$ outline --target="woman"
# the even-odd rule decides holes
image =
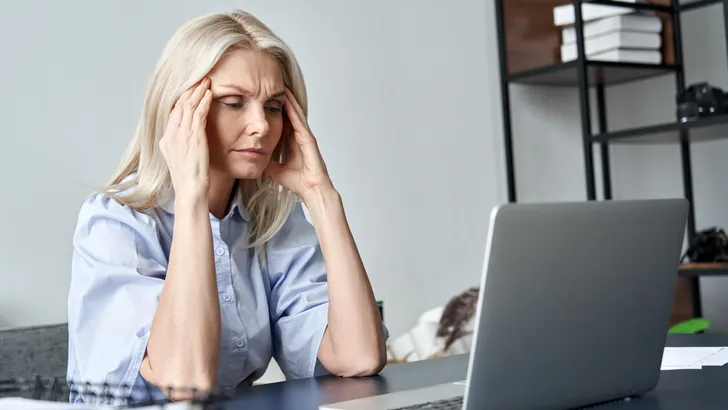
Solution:
[[[104,190],[91,196],[82,206],[75,235],[69,307],[69,381],[109,384],[111,393],[122,400],[143,398],[150,389],[156,398],[185,399],[190,390],[168,393],[164,388],[229,389],[262,376],[273,356],[288,378],[307,377],[322,371],[342,376],[373,375],[384,366],[386,330],[381,322],[371,287],[347,223],[341,199],[334,188],[306,120],[306,93],[302,75],[291,51],[270,29],[246,12],[204,16],[186,23],[167,44],[150,83],[137,130],[124,160]],[[93,401],[97,396],[72,394],[71,401]],[[299,199],[307,207],[314,226],[306,221]]]

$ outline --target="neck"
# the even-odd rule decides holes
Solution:
[[[209,173],[210,183],[208,198],[210,213],[219,219],[223,218],[227,213],[233,188],[235,185],[235,179],[210,169]]]

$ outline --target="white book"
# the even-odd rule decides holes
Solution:
[[[663,24],[659,17],[654,15],[639,13],[634,14],[613,16],[585,23],[583,27],[584,37],[588,39],[617,31],[626,31],[656,33],[661,33]],[[572,26],[562,29],[562,43],[565,44],[575,43],[577,38],[575,27]]]
[[[635,8],[623,7],[617,7],[605,5],[591,4],[582,4],[582,21],[586,22],[617,15],[624,15],[636,12]],[[573,4],[568,4],[562,6],[554,7],[553,12],[554,24],[557,26],[567,26],[575,23],[575,16]],[[627,3],[643,3],[643,0],[615,0]]]
[[[662,64],[662,55],[659,51],[655,50],[625,49],[614,49],[588,56],[588,60],[595,61],[617,62],[628,63],[655,64]],[[562,55],[562,61],[564,62],[573,60],[577,57],[575,56],[569,60],[564,60]]]
[[[655,33],[631,32],[620,31],[585,40],[584,45],[586,55],[590,57],[595,54],[618,48],[627,49],[638,49],[659,50],[661,43],[661,36]],[[576,43],[561,45],[562,61],[570,61],[577,58],[577,47]]]

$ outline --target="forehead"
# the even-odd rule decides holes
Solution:
[[[208,76],[213,83],[219,83],[232,84],[256,92],[263,90],[277,92],[284,87],[283,75],[279,63],[275,58],[264,52],[248,50],[236,50],[225,55],[211,71]]]

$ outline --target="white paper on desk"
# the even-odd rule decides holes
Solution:
[[[692,364],[688,365],[679,365],[673,366],[665,365],[661,366],[661,370],[663,371],[678,370],[690,370],[688,369],[698,370],[702,369],[702,365],[698,364]]]
[[[722,366],[728,362],[728,347],[665,347],[660,370],[700,369],[704,366]]]
[[[81,403],[77,404],[69,403],[45,401],[27,399],[23,398],[0,398],[0,410],[104,410],[119,409],[119,407],[102,405],[83,404]],[[202,407],[199,405],[183,402],[160,405],[156,405],[140,407],[135,407],[135,410],[202,410]]]
[[[728,363],[728,347],[721,347],[718,351],[709,356],[702,361],[702,366],[722,366]]]

